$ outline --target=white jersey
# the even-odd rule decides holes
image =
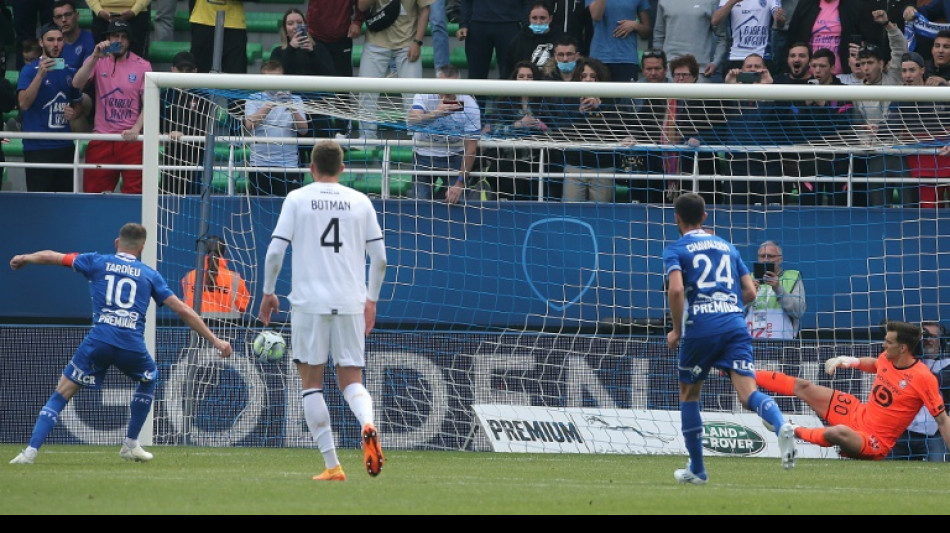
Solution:
[[[290,192],[284,202],[272,237],[289,242],[292,248],[292,286],[289,300],[294,309],[313,314],[363,314],[367,295],[367,243],[384,239],[375,208],[365,194],[337,183],[323,183],[315,182]]]
[[[770,40],[772,21],[772,13],[781,6],[780,0],[742,0],[731,9],[730,17],[732,41],[732,45],[729,55],[730,61],[742,61],[751,54],[755,53],[769,60],[771,55],[767,53]],[[720,0],[719,7],[725,6],[729,0]]]

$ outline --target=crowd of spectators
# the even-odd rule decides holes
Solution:
[[[313,0],[285,12],[270,59],[284,74],[353,76],[353,42],[363,41],[358,76],[421,78],[423,38],[431,27],[436,73],[451,66],[446,22],[458,22],[457,38],[466,53],[468,79],[770,84],[946,86],[950,75],[950,28],[914,36],[915,20],[943,17],[942,2],[890,2],[883,7],[873,0],[701,0],[690,2],[679,0],[401,0],[398,13],[383,24],[363,27],[365,19],[383,12],[388,0]],[[582,140],[593,131],[603,140],[618,139],[628,150],[551,150],[547,198],[568,201],[615,201],[616,186],[625,185],[631,201],[653,203],[675,196],[680,186],[676,176],[693,162],[694,153],[652,151],[637,145],[748,146],[699,163],[722,177],[699,191],[711,201],[738,204],[888,205],[947,206],[945,187],[888,185],[904,177],[950,178],[950,156],[930,153],[911,155],[872,153],[853,160],[835,150],[775,151],[776,146],[804,144],[831,146],[838,138],[871,145],[940,142],[947,136],[944,105],[881,101],[783,101],[689,102],[664,99],[518,99],[475,97],[481,138],[491,139],[545,135],[564,140]],[[96,146],[87,156],[141,163],[135,138],[141,130],[141,79],[151,66],[147,59],[151,30],[158,39],[169,39],[179,1],[155,0],[58,0],[27,2],[0,0],[15,33],[16,63],[20,73],[17,99],[23,131],[91,131],[129,136],[125,144]],[[189,1],[192,50],[187,63],[197,72],[248,73],[246,7],[243,0]],[[480,148],[473,169],[502,171],[491,183],[503,199],[537,198],[539,185],[519,177],[534,166],[538,150]],[[353,124],[300,113],[279,126],[282,133],[324,137],[357,135]],[[29,191],[73,190],[62,169],[29,172]],[[26,159],[65,163],[74,143],[55,147],[34,140],[25,144]],[[225,15],[224,51],[220,66],[212,63],[214,24],[220,9]],[[102,182],[98,169],[85,172],[83,191],[107,190],[117,171]],[[373,114],[379,95],[362,93],[358,103],[364,116]],[[134,171],[122,171],[123,192],[136,192],[140,178]],[[78,7],[88,7],[94,16],[90,30],[79,28]],[[357,131],[365,139],[378,138],[377,124],[366,120]],[[65,80],[66,89],[36,103],[37,93]],[[244,108],[241,112],[248,132],[266,126]],[[856,177],[853,192],[833,180],[850,172]],[[402,97],[410,124],[414,94]],[[134,68],[122,74],[139,82],[121,83],[115,69]],[[292,112],[292,106],[265,106],[268,112]],[[633,172],[640,177],[617,180],[617,172]],[[55,149],[63,153],[52,157],[38,151]],[[122,52],[108,51],[115,40]],[[62,72],[53,59],[66,61]]]

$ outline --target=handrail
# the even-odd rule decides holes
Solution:
[[[864,155],[899,155],[937,153],[940,147],[832,147],[804,145],[793,146],[706,145],[702,146],[641,144],[628,146],[616,144],[615,148],[631,152],[676,152],[683,156],[693,155],[693,169],[675,176],[662,174],[637,172],[597,171],[573,173],[576,177],[600,179],[669,179],[692,182],[691,190],[698,192],[700,182],[726,179],[740,181],[838,183],[847,184],[847,206],[852,205],[853,184],[857,180],[878,183],[907,183],[908,177],[878,177],[868,178],[855,176],[855,158]],[[699,171],[699,155],[718,152],[745,153],[799,153],[812,152],[848,154],[848,174],[841,176],[774,176],[703,174]],[[392,148],[414,146],[412,139],[337,139],[344,148],[373,146],[383,148],[378,166],[346,169],[351,174],[380,174],[382,178],[380,196],[385,199],[391,197],[391,180],[396,175],[453,176],[457,171],[417,170],[397,167],[392,160]],[[228,161],[212,167],[214,171],[225,171],[229,177],[226,195],[233,195],[237,192],[235,175],[256,171],[308,174],[309,168],[281,167],[260,167],[236,164],[236,146],[263,143],[295,144],[299,146],[311,145],[326,139],[309,137],[279,138],[229,137],[221,136],[216,141],[229,146]],[[540,156],[532,172],[507,172],[487,171],[471,172],[473,177],[523,177],[532,179],[546,175],[550,164],[549,150],[583,150],[595,146],[588,143],[560,144],[519,139],[515,140],[486,139],[478,141],[481,148],[529,148],[539,150]],[[75,143],[74,163],[29,163],[17,161],[0,162],[0,168],[60,168],[73,170],[74,192],[82,192],[82,171],[86,169],[141,170],[144,165],[89,164],[84,162],[81,143]],[[63,139],[75,141],[103,140],[123,141],[121,134],[100,134],[86,133],[52,134],[0,131],[0,139]],[[913,179],[915,183],[941,185],[950,183],[948,178],[920,177]],[[176,165],[160,165],[163,170],[200,171],[202,166]],[[205,136],[184,136],[175,139],[180,142],[205,143]],[[538,201],[544,200],[544,180],[540,180]],[[160,135],[159,140],[165,142],[174,141],[169,135]],[[613,145],[595,145],[601,149]],[[143,141],[145,137],[140,135],[137,140]]]

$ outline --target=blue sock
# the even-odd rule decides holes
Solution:
[[[36,422],[29,442],[29,446],[38,450],[56,425],[60,414],[68,402],[60,393],[54,391],[40,412]]]
[[[748,400],[748,405],[750,409],[755,411],[760,417],[768,422],[774,427],[777,435],[782,426],[785,422],[784,416],[772,397],[759,391],[755,391],[750,396]]]
[[[703,459],[703,451],[702,440],[703,426],[698,402],[681,402],[680,406],[681,416],[681,426],[686,448],[689,454],[690,460],[690,469],[693,474],[705,476],[705,469]]]
[[[130,406],[130,418],[126,436],[128,439],[137,440],[143,426],[150,411],[153,402],[155,386],[155,382],[149,383],[140,383],[132,399]]]

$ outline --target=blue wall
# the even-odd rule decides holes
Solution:
[[[452,207],[394,200],[377,204],[386,234],[390,265],[380,310],[379,322],[410,328],[425,324],[522,328],[587,326],[622,319],[662,318],[664,307],[661,253],[664,246],[677,237],[670,210],[640,205],[546,204],[501,203],[499,208]],[[937,236],[950,234],[950,219],[937,219],[940,212],[906,209],[787,208],[774,212],[713,210],[708,221],[718,234],[735,242],[748,262],[753,261],[759,241],[777,239],[784,248],[785,266],[803,271],[809,306],[802,328],[840,329],[873,327],[885,318],[916,321],[926,317],[950,318],[950,242]],[[112,251],[117,230],[125,221],[140,221],[139,198],[134,196],[0,193],[0,219],[6,231],[0,245],[0,258],[7,262],[14,254],[48,248],[60,251]],[[0,320],[87,319],[91,316],[87,288],[81,277],[67,269],[33,268],[14,273],[7,268],[0,270]],[[281,199],[261,199],[254,209],[254,231],[261,265]],[[181,233],[170,236],[176,251],[166,250],[166,257],[183,266],[180,273],[168,272],[171,287],[178,289],[177,278],[193,267],[194,236]],[[289,292],[289,259],[277,291]]]

